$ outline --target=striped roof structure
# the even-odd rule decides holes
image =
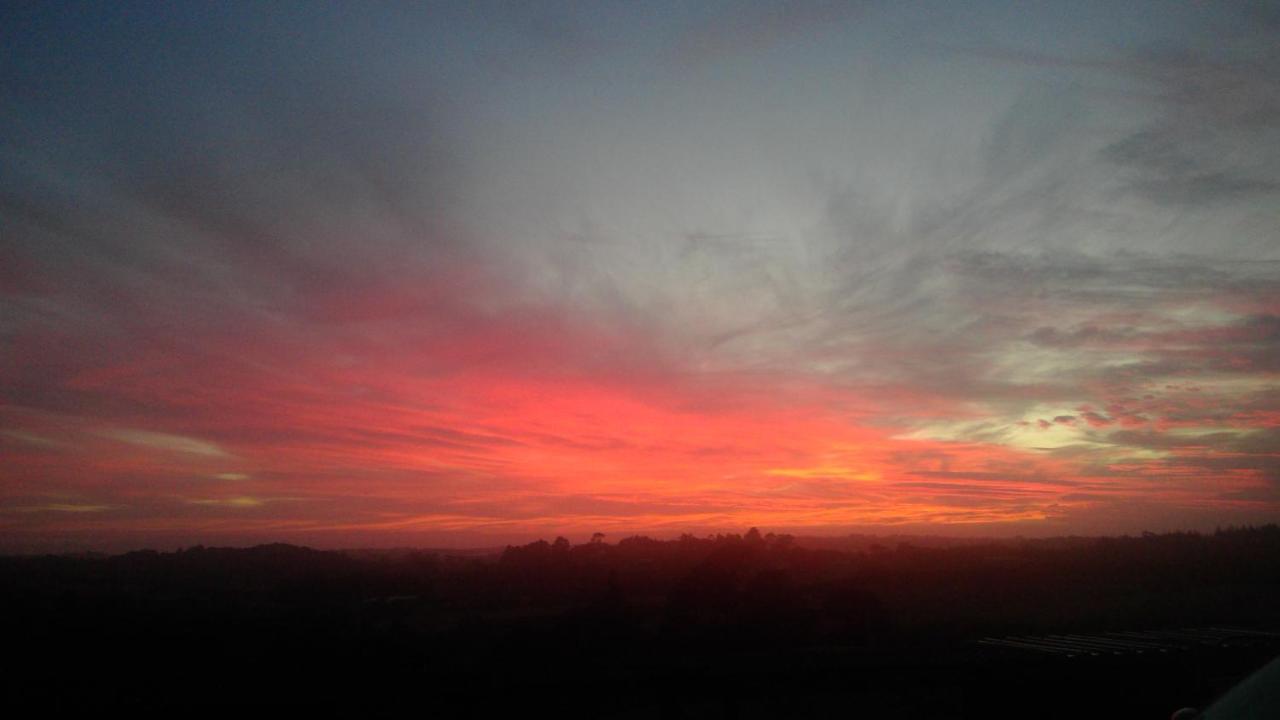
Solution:
[[[1226,627],[1204,627],[1167,630],[1121,631],[1090,634],[1065,634],[986,637],[977,642],[983,646],[1017,652],[1026,652],[1071,657],[1088,657],[1149,654],[1165,654],[1203,648],[1224,648],[1276,644],[1280,644],[1280,632],[1267,630]]]

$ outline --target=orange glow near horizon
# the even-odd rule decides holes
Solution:
[[[112,399],[107,409],[139,399],[172,407],[164,426],[147,417],[96,418],[4,407],[10,501],[7,523],[54,535],[119,531],[278,538],[340,536],[351,542],[378,544],[383,534],[515,538],[598,532],[666,534],[757,526],[795,532],[855,529],[933,528],[933,532],[1046,533],[1079,531],[1078,519],[1102,508],[1129,522],[1124,505],[1249,508],[1250,500],[1206,499],[1265,485],[1259,469],[1209,473],[1175,462],[1181,453],[1204,459],[1204,448],[1153,450],[1098,447],[1061,451],[1033,443],[1115,422],[1089,410],[1084,419],[1010,423],[998,441],[934,435],[927,428],[982,419],[968,403],[933,399],[926,412],[894,424],[884,421],[895,405],[891,386],[868,392],[825,385],[819,379],[740,373],[674,373],[655,360],[646,371],[564,373],[539,359],[582,353],[603,343],[598,337],[575,337],[558,321],[559,334],[524,355],[520,340],[538,329],[484,328],[454,345],[386,344],[337,362],[332,356],[296,363],[289,372],[262,372],[269,359],[221,354],[199,379],[182,373],[194,360],[160,356],[78,374],[67,385]],[[1124,425],[1126,432],[1177,433],[1178,423],[1148,420]],[[1265,415],[1219,427],[1217,432],[1250,431],[1275,419]],[[41,481],[61,490],[35,501],[22,491]],[[476,347],[490,341],[517,347],[497,347],[492,361],[476,361]],[[921,399],[903,387],[909,406],[922,407]],[[446,367],[432,376],[418,368]]]

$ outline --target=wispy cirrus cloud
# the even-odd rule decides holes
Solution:
[[[220,458],[229,456],[227,452],[214,443],[194,438],[134,429],[103,430],[102,435],[115,440],[148,449],[161,451]]]

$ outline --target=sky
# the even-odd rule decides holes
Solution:
[[[967,2],[599,2],[575,3],[4,3],[0,22],[0,549],[30,551],[286,541],[326,546],[481,546],[548,538],[761,530],[820,536],[856,532],[1026,536],[1192,530],[1280,520],[1280,6],[1262,3]]]

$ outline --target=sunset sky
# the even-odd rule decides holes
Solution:
[[[1280,521],[1280,9],[1261,3],[1080,2],[634,3],[5,3],[0,12],[0,550],[93,549],[280,541],[330,546],[484,546],[546,537],[761,530],[826,535],[852,532],[1023,535],[1126,533]]]

